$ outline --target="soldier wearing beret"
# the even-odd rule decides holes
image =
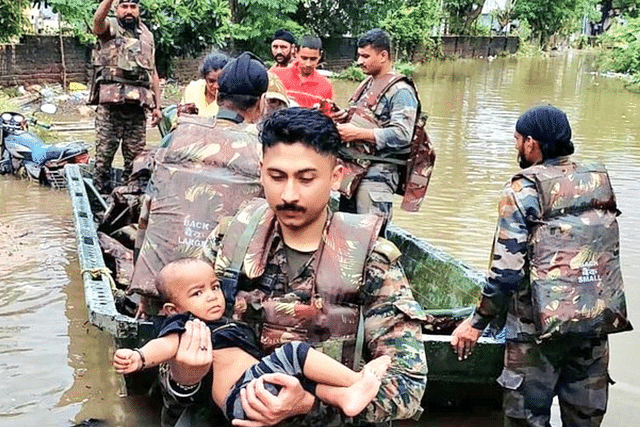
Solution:
[[[143,150],[146,143],[146,117],[145,110],[152,110],[152,126],[161,119],[160,102],[160,86],[154,58],[155,53],[153,35],[141,21],[138,0],[102,0],[93,18],[93,31],[99,40],[93,54],[94,71],[89,104],[98,105],[96,112],[96,159],[94,177],[94,184],[101,193],[109,193],[111,189],[111,163],[120,144],[124,161],[124,177],[125,182],[131,174],[133,159]],[[115,17],[108,17],[109,10],[115,5]]]

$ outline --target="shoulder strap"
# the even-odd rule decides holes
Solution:
[[[354,102],[359,99],[362,94],[369,83],[372,79],[372,78],[373,77],[369,76],[359,84],[359,85],[355,91],[352,95],[350,99],[350,102]]]
[[[232,303],[235,299],[235,292],[237,288],[240,276],[242,265],[250,243],[253,238],[261,220],[269,205],[265,203],[258,208],[250,219],[246,227],[240,236],[235,246],[232,258],[229,266],[225,269],[221,283],[227,304]]]

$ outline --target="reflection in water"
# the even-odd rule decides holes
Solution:
[[[503,183],[517,170],[513,140],[514,124],[520,113],[536,103],[550,102],[567,112],[572,125],[578,160],[600,160],[608,166],[621,210],[622,258],[632,322],[640,328],[640,292],[634,285],[640,278],[640,267],[632,261],[640,257],[640,224],[637,220],[640,195],[640,124],[638,108],[640,96],[625,91],[621,82],[591,74],[591,56],[572,53],[548,58],[444,61],[421,66],[416,77],[425,113],[429,114],[429,131],[439,155],[427,198],[419,214],[408,214],[396,209],[394,221],[480,270],[486,266],[495,224],[497,203]],[[109,419],[109,425],[158,425],[158,408],[148,399],[117,397],[120,380],[111,370],[112,339],[88,324],[77,259],[69,203],[65,192],[55,191],[6,177],[0,177],[0,369],[7,392],[0,396],[0,426],[28,425],[63,426],[89,418]],[[611,389],[611,399],[604,426],[640,425],[640,373],[636,368],[638,331],[612,336],[611,376],[619,382]],[[502,425],[499,418],[490,409],[478,408],[454,415],[425,413],[420,426]],[[335,83],[338,103],[343,106],[356,84],[339,81]]]

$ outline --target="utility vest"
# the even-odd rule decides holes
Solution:
[[[107,40],[99,39],[92,54],[92,61],[94,69],[88,104],[92,105],[103,104],[122,104],[126,103],[137,104],[146,108],[154,108],[156,104],[151,87],[152,78],[155,67],[154,56],[154,41],[153,36],[146,26],[140,21],[136,30],[138,37],[134,36],[122,27],[115,18],[109,18],[108,25],[113,37]]]
[[[602,165],[578,165],[574,163],[557,165],[537,165],[524,170],[513,179],[523,177],[535,182],[541,208],[541,217],[530,219],[534,225],[528,241],[532,314],[536,330],[538,341],[560,338],[569,335],[599,336],[632,329],[627,317],[625,296],[619,258],[619,232],[616,218],[619,213],[607,171]],[[528,313],[522,313],[525,319]]]
[[[382,123],[377,120],[375,115],[381,99],[396,83],[404,81],[412,88],[418,101],[417,113],[410,145],[403,150],[386,153],[376,153],[373,145],[366,143],[358,142],[347,144],[341,151],[341,157],[346,160],[345,165],[345,174],[339,191],[350,199],[372,163],[379,162],[397,164],[400,177],[396,194],[403,195],[402,209],[411,212],[417,212],[424,199],[435,162],[435,151],[425,128],[427,117],[421,114],[421,108],[417,90],[412,80],[401,74],[389,73],[380,80],[374,83],[373,78],[369,77],[359,85],[351,98],[347,121],[359,127],[368,128],[377,128],[384,127],[387,123]]]
[[[223,217],[234,215],[242,204],[263,194],[259,181],[259,165],[261,157],[261,147],[256,135],[247,123],[234,123],[228,120],[188,115],[180,117],[170,146],[159,150],[155,157],[155,165],[141,209],[136,240],[136,258],[132,281],[127,291],[158,298],[155,279],[160,269],[171,260],[187,257],[199,257],[204,243]]]
[[[227,309],[233,310],[233,318],[251,323],[261,322],[260,340],[263,351],[269,353],[284,343],[295,340],[307,342],[350,368],[362,360],[364,329],[361,311],[360,288],[363,284],[365,263],[376,241],[383,220],[375,215],[357,215],[339,212],[333,213],[319,248],[313,256],[311,267],[315,274],[310,289],[282,289],[269,269],[270,253],[275,237],[276,217],[263,199],[255,199],[232,219],[225,232],[216,259],[216,273],[224,272],[222,286],[227,302],[236,302]],[[247,318],[253,312],[256,317],[252,320]]]

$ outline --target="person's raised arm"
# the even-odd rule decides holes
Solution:
[[[93,23],[92,30],[95,35],[100,35],[105,33],[109,28],[107,21],[107,17],[114,0],[102,0],[97,9],[94,15],[93,19]]]

